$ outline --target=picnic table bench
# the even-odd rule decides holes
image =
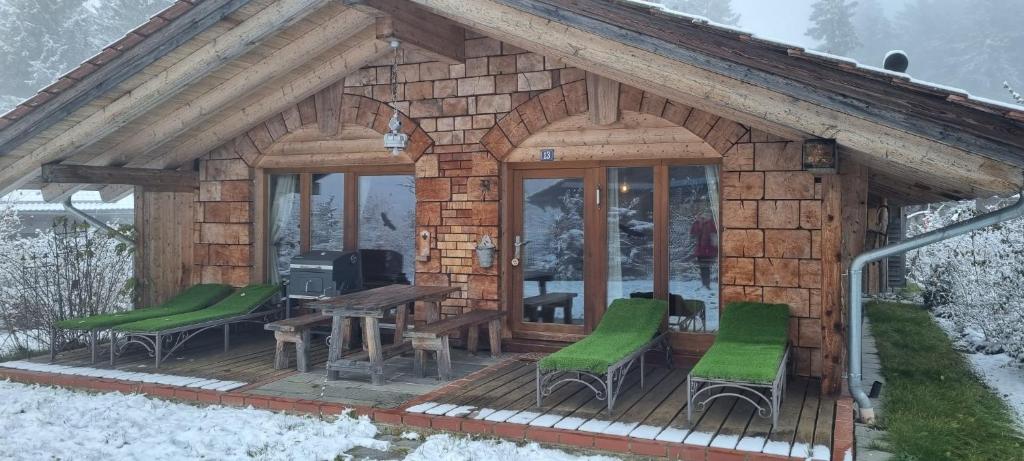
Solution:
[[[501,311],[487,310],[475,310],[421,326],[406,332],[405,337],[411,339],[411,346],[415,350],[414,371],[419,376],[423,377],[425,356],[427,352],[435,352],[439,378],[443,380],[450,380],[452,372],[449,343],[449,336],[454,332],[466,330],[467,349],[472,353],[477,353],[479,338],[479,328],[484,324],[488,324],[491,356],[496,358],[501,352],[501,320],[505,313]]]
[[[289,343],[295,344],[297,368],[299,372],[307,372],[309,365],[309,348],[312,327],[329,325],[331,318],[320,312],[310,314],[289,318],[266,324],[265,329],[274,332],[276,343],[274,365],[274,369],[284,369],[289,367],[289,360],[285,346]]]

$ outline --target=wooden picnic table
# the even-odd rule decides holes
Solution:
[[[328,380],[338,380],[340,370],[355,370],[369,371],[373,385],[384,385],[383,363],[385,359],[411,349],[411,343],[403,338],[410,308],[417,301],[422,302],[426,310],[424,317],[428,324],[440,320],[440,302],[450,294],[461,290],[456,287],[438,287],[394,284],[363,291],[327,298],[310,303],[307,307],[321,310],[324,314],[332,317],[331,335],[328,355],[327,370]],[[344,323],[356,319],[362,319],[367,351],[341,358],[345,332]],[[394,343],[386,348],[382,346],[378,321],[391,309],[396,309],[395,317],[396,322]]]

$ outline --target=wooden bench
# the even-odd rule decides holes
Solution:
[[[289,359],[285,350],[287,342],[295,345],[298,372],[307,372],[309,365],[309,356],[310,334],[313,326],[330,325],[331,317],[324,315],[320,312],[285,319],[266,324],[264,329],[274,331],[276,343],[274,365],[274,369],[284,369],[289,367]]]
[[[556,308],[561,308],[563,313],[563,323],[568,324],[572,324],[572,305],[577,293],[552,292],[529,297],[523,299],[524,311],[527,321],[534,322],[538,321],[538,310],[545,323],[554,323],[554,312]]]
[[[451,333],[462,330],[467,328],[467,348],[472,354],[477,352],[479,337],[479,327],[488,323],[491,357],[498,357],[501,352],[501,331],[502,319],[505,315],[504,311],[481,310],[473,311],[421,326],[405,332],[405,337],[411,340],[412,346],[415,351],[414,370],[418,376],[424,376],[424,364],[426,352],[431,351],[436,353],[436,358],[439,378],[443,380],[450,380],[452,371],[449,344],[449,337]]]

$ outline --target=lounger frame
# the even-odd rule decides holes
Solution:
[[[666,362],[670,368],[672,363],[671,354],[671,348],[667,333],[661,333],[653,339],[622,359],[608,367],[604,373],[595,373],[588,370],[556,370],[542,371],[538,363],[536,367],[536,398],[538,407],[542,406],[543,398],[549,395],[562,385],[574,382],[583,384],[594,392],[596,400],[606,400],[608,412],[612,414],[615,401],[623,384],[624,379],[632,367],[639,361],[641,390],[644,388],[645,356],[647,352],[660,351],[664,353]]]
[[[687,413],[688,421],[692,424],[694,410],[703,411],[709,402],[721,397],[733,397],[744,400],[754,405],[760,417],[772,417],[772,426],[777,425],[778,421],[779,408],[787,386],[787,365],[789,361],[790,349],[787,345],[775,377],[771,383],[759,383],[737,380],[728,380],[699,377],[689,373],[687,377]]]
[[[263,324],[276,319],[284,314],[285,308],[274,300],[278,296],[272,296],[253,308],[249,313],[241,315],[219,319],[152,332],[135,331],[119,332],[111,329],[110,358],[111,367],[115,364],[117,356],[121,355],[127,347],[133,344],[138,344],[147,350],[149,356],[155,358],[155,368],[157,368],[178,349],[194,337],[208,330],[219,327],[223,328],[223,336],[224,352],[228,351],[230,343],[230,326],[234,324],[247,323],[254,323]]]

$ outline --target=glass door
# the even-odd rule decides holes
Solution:
[[[513,324],[518,332],[534,332],[533,337],[543,337],[544,333],[561,334],[583,334],[586,330],[590,315],[586,309],[594,304],[589,301],[587,280],[594,275],[592,262],[593,252],[588,233],[593,226],[588,225],[594,215],[593,207],[598,198],[592,193],[586,193],[594,190],[592,173],[584,169],[520,170],[514,172],[512,217],[513,222],[512,253],[508,262],[512,275],[512,288]]]

